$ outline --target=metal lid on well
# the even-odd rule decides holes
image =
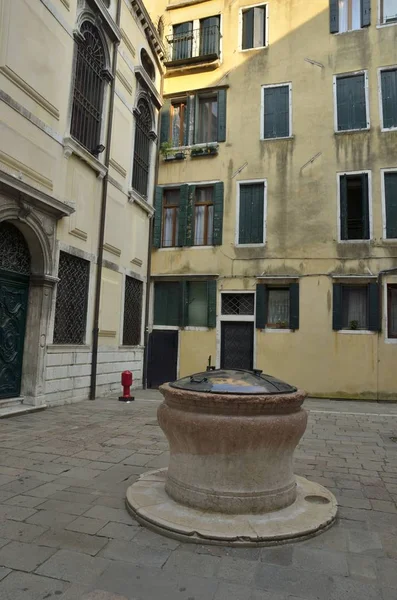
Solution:
[[[170,386],[175,388],[204,393],[225,394],[248,395],[264,395],[287,394],[296,392],[297,388],[268,375],[264,374],[259,370],[250,371],[235,369],[228,370],[224,369],[218,370],[209,370],[180,379],[170,384]]]

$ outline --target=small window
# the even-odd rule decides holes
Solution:
[[[265,187],[263,182],[258,183],[239,183],[239,210],[238,245],[253,244],[264,244],[264,224],[265,202]]]
[[[54,337],[54,344],[85,344],[89,280],[89,269],[90,263],[83,259],[61,251],[59,261],[57,292],[55,314]]]
[[[198,116],[197,128],[196,143],[208,143],[217,141],[218,129],[218,100],[217,95],[211,95],[209,96],[199,96],[197,101],[198,103],[197,118]]]
[[[397,0],[379,0],[380,4],[380,23],[384,24],[393,23],[397,23]]]
[[[383,118],[382,127],[384,129],[390,129],[397,128],[397,69],[390,69],[381,71],[381,91],[382,113]]]
[[[365,240],[370,239],[369,206],[368,179],[368,174],[360,174],[356,175],[346,175],[340,176],[340,232],[341,240]]]
[[[147,198],[149,180],[151,147],[152,115],[148,102],[144,99],[140,99],[138,103],[135,120],[134,162],[133,163],[132,186],[143,198]]]
[[[213,227],[214,205],[213,197],[214,189],[213,187],[197,187],[195,191],[194,220],[194,245],[213,245]]]
[[[210,327],[212,328],[216,326],[216,281],[188,281],[184,280],[175,282],[156,282],[154,286],[154,325],[159,326],[181,326]]]
[[[188,22],[182,23],[173,26],[172,45],[172,61],[187,59],[192,57],[193,41],[193,22],[192,21]]]
[[[397,171],[395,172],[384,172],[384,177],[385,210],[386,226],[386,238],[393,239],[397,239]]]
[[[281,286],[258,284],[256,294],[256,327],[259,329],[290,329],[295,330],[299,329],[299,283],[295,282],[288,285]]]
[[[180,326],[181,301],[181,291],[179,282],[156,282],[154,285],[154,325],[173,326]]]
[[[345,285],[342,290],[342,328],[354,330],[355,329],[368,329],[368,295],[367,286],[349,286]]]
[[[366,92],[367,80],[367,73],[362,73],[357,75],[340,76],[336,77],[336,103],[337,125],[337,131],[359,130],[369,128],[369,120],[367,112]]]
[[[266,34],[266,5],[262,5],[258,6],[252,7],[242,11],[242,48],[243,50],[263,47],[267,45]]]
[[[214,55],[214,59],[219,56],[220,48],[220,16],[215,16],[200,20],[200,37],[199,56],[210,56]]]
[[[202,282],[188,282],[188,309],[187,324],[188,326],[207,327],[208,319],[208,302],[207,281]]]
[[[173,101],[171,104],[171,142],[173,147],[177,147],[185,145],[186,127],[187,126],[186,121],[187,111],[186,100],[182,101]]]
[[[243,315],[245,316],[254,314],[254,294],[234,293],[222,293],[222,315]]]
[[[139,345],[141,341],[141,328],[142,306],[142,300],[143,286],[142,282],[130,276],[126,276],[125,283],[124,315],[123,332],[123,345]]]
[[[387,311],[388,333],[388,338],[397,338],[397,285],[387,285]]]
[[[165,189],[163,199],[163,226],[162,247],[174,247],[178,245],[179,208],[180,202],[180,188],[174,188],[172,189]]]
[[[369,26],[371,21],[371,0],[329,0],[330,8],[330,33],[341,33],[354,30],[358,30]]]
[[[289,328],[290,312],[290,295],[289,288],[268,288],[267,317],[266,327],[273,328]]]
[[[290,107],[291,103],[291,86],[288,84],[279,86],[263,87],[263,125],[262,138],[265,139],[291,137]]]

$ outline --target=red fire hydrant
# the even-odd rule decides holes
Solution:
[[[133,375],[131,371],[124,371],[121,375],[121,383],[123,387],[123,396],[119,396],[119,401],[130,402],[128,401],[133,401],[135,400],[134,396],[131,396],[130,391],[131,386],[133,382]]]

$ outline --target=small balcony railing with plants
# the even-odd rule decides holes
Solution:
[[[221,37],[220,32],[219,25],[212,25],[186,31],[182,33],[175,33],[166,37],[168,48],[168,53],[165,65],[174,66],[190,63],[210,62],[220,57],[220,41]]]

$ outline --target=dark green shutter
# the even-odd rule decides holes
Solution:
[[[217,284],[216,280],[211,280],[207,282],[207,298],[208,306],[207,304],[208,314],[208,322],[207,324],[209,328],[216,328],[216,304],[217,296],[216,298],[217,290]]]
[[[214,16],[200,20],[200,56],[206,56],[214,54],[219,56],[220,36],[219,26],[220,22],[220,16]]]
[[[188,191],[188,197],[186,209],[186,230],[185,245],[190,246],[194,245],[194,232],[195,198],[195,194],[196,188],[194,185],[190,185]]]
[[[160,126],[160,144],[170,141],[170,114],[171,104],[170,100],[165,100],[165,101],[160,113],[160,117],[161,121]]]
[[[250,244],[263,243],[264,198],[264,186],[262,182],[257,184],[246,184],[240,185],[239,228],[239,244]]]
[[[222,245],[223,227],[224,198],[224,186],[223,182],[219,182],[214,185],[214,201],[213,242],[214,245]]]
[[[183,328],[188,325],[188,321],[189,299],[189,282],[185,280],[182,280],[179,285],[180,285],[180,324]]]
[[[293,283],[289,285],[290,293],[290,314],[289,325],[290,329],[295,330],[299,329],[299,283]]]
[[[339,31],[339,0],[330,0],[329,4],[330,16],[330,33],[338,33]]]
[[[162,226],[162,214],[163,192],[163,188],[160,186],[156,186],[155,193],[155,199],[154,204],[155,212],[154,216],[153,235],[153,243],[152,241],[153,248],[161,248]]]
[[[382,127],[386,129],[388,128],[397,127],[397,69],[393,70],[381,71],[382,106],[383,118]]]
[[[282,137],[288,137],[290,133],[289,96],[290,91],[288,85],[282,86],[268,88],[264,88],[264,127],[263,136],[265,139]]]
[[[371,21],[371,0],[361,0],[361,27],[366,27],[370,25]]]
[[[337,122],[339,131],[359,129],[366,129],[367,123],[365,89],[365,74],[353,75],[355,76],[338,77],[336,81],[337,91],[336,89],[337,105]]]
[[[333,303],[332,307],[333,325],[333,330],[340,330],[343,328],[342,305],[342,284],[333,284]]]
[[[194,127],[195,105],[195,100],[194,96],[188,96],[186,100],[186,108],[184,128],[184,145],[187,146],[191,145],[193,143],[194,133]]]
[[[266,293],[266,285],[262,284],[256,284],[256,313],[255,320],[257,329],[265,329],[266,325],[267,312],[266,301],[267,300]]]
[[[218,121],[217,125],[218,127],[217,142],[224,142],[226,139],[226,89],[218,90]]]
[[[254,28],[254,9],[253,8],[243,11],[242,16],[242,49],[248,49],[253,48]]]
[[[386,238],[397,238],[397,172],[391,172],[389,173],[384,173],[385,204],[386,220]]]
[[[369,283],[368,286],[368,329],[371,331],[381,331],[380,306],[379,287],[377,283]]]
[[[250,186],[243,184],[239,186],[239,229],[238,244],[247,244],[249,237],[249,214]]]
[[[368,178],[368,174],[361,174],[362,194],[362,207],[363,229],[363,239],[370,239],[369,209],[369,201]]]
[[[179,326],[181,321],[181,291],[180,284],[176,282],[156,282],[154,286],[154,325],[173,326]]]
[[[177,245],[180,247],[186,246],[186,238],[187,212],[188,202],[189,186],[185,184],[180,186],[180,199],[178,215],[178,241]]]
[[[179,24],[173,26],[172,60],[180,60],[184,59],[191,58],[192,54],[192,45],[193,35],[192,31],[193,27],[193,22],[187,22]]]
[[[347,176],[341,176],[339,181],[340,189],[340,236],[341,240],[347,240],[348,236],[347,199]]]

